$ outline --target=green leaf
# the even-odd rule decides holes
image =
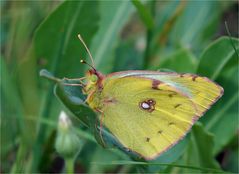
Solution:
[[[130,1],[101,1],[99,5],[101,18],[99,31],[97,33],[96,37],[93,39],[92,44],[90,48],[91,51],[95,61],[95,65],[97,69],[104,73],[107,73],[112,70],[114,55],[114,50],[117,43],[119,39],[120,33],[123,27],[129,18],[131,13],[133,12],[133,7]]]
[[[91,157],[90,161],[101,162],[109,163],[114,160],[118,160],[120,159],[119,156],[118,156],[110,151],[105,149],[100,148],[102,147],[97,147]],[[116,168],[116,166],[108,165],[101,165],[94,164],[90,165],[88,173],[104,173],[104,171],[111,171]],[[104,154],[104,156],[102,159],[102,154]]]
[[[212,79],[216,79],[221,72],[225,66],[233,57],[235,53],[235,51],[232,45],[229,37],[222,37],[213,42],[206,48],[201,57],[197,72],[201,75],[204,75]],[[232,39],[233,43],[238,51],[239,48],[239,40],[237,39]],[[235,64],[237,62],[236,58],[235,60]]]
[[[69,77],[79,77],[79,75],[83,73],[83,69],[79,67],[80,61],[80,56],[85,57],[85,49],[82,44],[79,40],[77,36],[80,33],[84,39],[87,44],[89,44],[95,32],[97,31],[98,27],[99,16],[98,11],[98,3],[91,1],[65,1],[54,10],[41,24],[37,29],[35,33],[34,38],[35,54],[38,59],[37,62],[44,62],[41,68],[49,69],[55,75],[62,77],[66,76]],[[35,163],[32,163],[32,167],[33,172],[36,172],[41,156],[41,148],[44,141],[47,130],[47,126],[40,124],[34,148],[34,154],[32,159]],[[56,105],[54,100],[52,98],[52,89],[53,85],[50,85],[43,95],[43,105],[41,106],[40,119],[50,117],[52,114],[52,112]],[[60,112],[59,111],[58,107],[56,111]],[[55,111],[55,116],[57,113]]]
[[[154,38],[153,43],[155,47],[154,49],[156,49],[164,46],[167,41],[172,29],[173,29],[178,19],[181,15],[184,10],[187,3],[186,1],[171,1],[165,4],[166,5],[161,4],[161,8],[163,9],[159,10],[159,14],[156,16],[156,20],[154,21],[158,21],[154,30],[155,37]]]
[[[96,113],[85,103],[86,97],[82,92],[82,87],[80,86],[76,86],[77,84],[81,85],[81,82],[77,80],[63,79],[64,80],[57,79],[57,82],[55,86],[54,91],[55,94],[68,110],[72,112],[84,125],[91,129],[91,130],[94,134],[97,141],[101,144],[103,143],[100,137],[99,132],[96,128],[96,126],[98,122],[98,118]],[[54,82],[56,78],[52,76],[53,75],[45,72],[46,71],[41,71],[45,76],[49,76],[46,78],[53,79]],[[74,84],[75,86],[71,85]]]
[[[65,1],[53,12],[48,16],[44,22],[40,25],[35,34],[35,46],[36,54],[39,60],[46,63],[40,68],[44,68],[49,70],[59,77],[65,77],[63,76],[72,77],[79,77],[80,73],[83,73],[83,71],[80,67],[80,58],[86,58],[86,53],[84,48],[77,36],[80,33],[87,45],[90,45],[90,42],[96,32],[98,28],[99,15],[98,10],[98,3],[91,1]]]
[[[36,31],[34,40],[36,55],[39,59],[40,62],[44,60],[42,67],[48,67],[53,73],[59,76],[79,76],[79,72],[83,72],[81,68],[79,68],[80,60],[79,56],[84,53],[84,48],[78,39],[76,34],[81,33],[87,43],[90,41],[97,29],[97,23],[99,19],[98,14],[98,8],[97,3],[93,2],[79,1],[65,1],[54,11],[46,18]],[[52,91],[50,88],[50,94]],[[47,105],[46,107],[52,107]],[[44,107],[43,110],[47,110]]]
[[[153,39],[158,39],[159,36],[158,36],[162,31],[162,30],[165,26],[166,25],[171,21],[176,12],[179,7],[180,9],[180,3],[184,3],[183,2],[177,1],[169,1],[166,3],[162,2],[164,1],[159,1],[157,2],[160,6],[160,10],[156,10],[155,19],[155,31],[156,37]]]
[[[141,19],[144,23],[148,30],[149,30],[153,29],[154,25],[154,21],[152,16],[149,10],[138,0],[131,0],[132,4],[133,3],[137,10]]]
[[[219,154],[224,156],[224,159],[222,159],[222,168],[230,172],[234,173],[238,173],[239,169],[238,163],[239,165],[239,160],[238,155],[239,157],[238,139],[238,135],[236,135],[230,143],[229,145],[222,154]]]
[[[193,127],[190,138],[191,140],[189,144],[187,152],[185,155],[186,155],[186,160],[185,158],[186,165],[193,166],[199,166],[203,168],[209,168],[218,169],[220,168],[218,163],[217,162],[214,158],[213,151],[214,142],[213,139],[213,135],[206,131],[201,124],[195,124]]]
[[[115,72],[125,70],[129,70],[142,69],[143,63],[143,52],[135,46],[134,47],[135,42],[140,42],[140,40],[135,41],[135,39],[129,39],[125,41],[122,40],[120,44],[117,47],[115,53],[115,59],[113,72]]]
[[[20,97],[17,91],[17,87],[15,83],[13,80],[11,75],[7,69],[7,66],[5,62],[3,57],[1,57],[0,60],[0,70],[1,74],[0,87],[0,94],[1,98],[0,109],[1,113],[0,117],[1,121],[0,127],[1,131],[1,142],[0,140],[1,146],[0,151],[1,159],[5,159],[9,154],[19,140],[18,136],[24,139],[25,138],[27,138],[26,134],[24,131],[25,125]],[[3,165],[4,169],[6,166]]]
[[[215,134],[215,145],[214,154],[217,154],[232,138],[235,134],[238,127],[237,123],[238,108],[237,110],[238,102],[238,76],[235,74],[238,74],[238,58],[228,37],[223,37],[210,44],[209,46],[204,52],[201,57],[200,62],[198,68],[198,74],[209,77],[217,81],[224,89],[224,94],[220,100],[210,109],[202,119],[202,121],[206,124],[206,128],[211,132]],[[237,50],[239,49],[239,39],[234,39],[232,40],[235,45]],[[225,125],[231,125],[226,127]]]
[[[197,61],[195,57],[191,52],[189,49],[183,48],[174,52],[166,57],[162,57],[162,60],[159,67],[158,68],[170,69],[175,71],[178,72],[184,73],[188,72],[195,73],[196,69],[196,65]],[[181,63],[178,63],[179,62]]]
[[[206,128],[215,135],[215,145],[214,154],[218,154],[230,141],[233,137],[234,136],[235,136],[238,129],[238,104],[239,100],[238,93],[238,78],[237,74],[239,73],[238,68],[238,66],[234,64],[234,67],[225,68],[217,79],[218,83],[224,88],[224,94],[218,103],[210,110],[207,113],[203,118],[202,121],[206,124]],[[235,61],[230,61],[233,62]]]
[[[151,163],[167,163],[169,164],[174,162],[178,160],[185,152],[187,145],[188,141],[188,137],[185,137],[185,138],[173,147],[169,149],[169,150],[165,152],[157,158],[155,160],[148,162]],[[151,166],[151,164],[147,169],[146,173],[147,172],[153,173],[159,171],[163,171],[165,170],[167,166],[153,166],[155,165]]]
[[[64,80],[61,82],[56,84],[54,91],[55,94],[66,107],[78,118],[86,125],[87,125],[89,128],[91,123],[93,124],[95,123],[96,115],[92,110],[91,108],[90,108],[84,103],[85,97],[82,93],[82,87],[78,86],[69,86],[65,85],[68,84],[70,85],[74,83],[75,84],[77,84],[77,81],[70,81]]]
[[[33,45],[31,44],[24,56],[24,59],[18,67],[17,72],[16,70],[18,84],[19,92],[21,96],[22,103],[24,110],[24,117],[26,120],[26,124],[31,135],[30,135],[33,139],[36,135],[36,127],[37,123],[28,122],[28,118],[32,116],[33,116],[37,117],[39,112],[39,107],[41,103],[41,92],[38,85],[39,79],[37,70],[37,66],[36,57],[35,57]]]
[[[170,35],[170,39],[174,44],[180,43],[185,46],[188,46],[197,50],[202,47],[205,42],[208,42],[208,38],[212,36],[217,28],[219,23],[219,19],[221,6],[220,2],[214,1],[187,1],[186,7],[182,15],[178,20]],[[204,33],[209,31],[209,29],[214,32],[206,33],[207,37],[205,39]],[[212,28],[207,28],[210,26]],[[213,23],[214,25],[211,24]]]
[[[24,172],[24,167],[23,162],[26,157],[27,150],[32,140],[31,134],[29,134],[28,127],[26,124],[23,112],[23,108],[21,100],[17,89],[16,81],[13,80],[12,76],[7,69],[7,65],[2,57],[0,59],[0,63],[1,77],[0,84],[1,106],[0,108],[1,112],[1,117],[0,115],[1,122],[0,126],[1,132],[1,146],[0,151],[1,155],[1,159],[7,159],[9,154],[13,153],[13,151],[18,144],[18,148],[16,150],[16,159],[13,164],[11,170],[12,173],[20,173]],[[10,167],[5,165],[3,169],[9,168]],[[3,164],[8,164],[4,162]]]

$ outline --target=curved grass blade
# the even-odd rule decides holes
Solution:
[[[195,166],[180,165],[176,164],[159,163],[151,163],[143,162],[127,161],[113,161],[110,163],[101,163],[97,162],[97,163],[92,162],[92,164],[105,165],[147,165],[145,166],[149,165],[153,165],[166,166],[170,166],[175,167],[184,168],[200,171],[206,172],[219,173],[224,173],[226,172],[221,170],[209,168],[203,168]]]
[[[147,8],[145,8],[145,6],[138,0],[131,0],[132,4],[133,3],[137,10],[139,14],[141,19],[144,23],[148,30],[150,30],[154,28],[154,21],[153,17]]]

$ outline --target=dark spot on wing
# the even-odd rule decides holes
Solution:
[[[161,130],[159,130],[158,133],[161,134],[164,132]]]
[[[183,73],[179,75],[181,76],[179,77],[184,77],[184,73]]]
[[[176,124],[172,122],[171,122],[167,124],[170,126]]]
[[[199,76],[195,75],[192,75],[192,81],[196,81],[196,78]]]
[[[150,112],[150,113],[154,111],[155,109],[156,101],[152,99],[147,99],[145,100],[141,101],[143,102],[139,102],[139,108],[146,111]]]
[[[107,104],[113,103],[117,103],[117,100],[113,98],[107,98],[102,101]]]
[[[147,101],[150,105],[155,105],[156,103],[154,100],[150,99]]]
[[[158,86],[161,82],[158,80],[153,80],[152,83],[152,89],[154,89],[159,90]]]
[[[176,108],[182,105],[180,104],[178,104],[173,107]]]
[[[150,138],[148,137],[146,137],[146,142],[149,142],[150,140]]]
[[[171,98],[178,93],[175,92],[173,91],[169,94],[167,95]]]

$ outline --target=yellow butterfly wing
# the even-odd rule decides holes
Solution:
[[[106,78],[103,84],[104,87],[101,95],[103,106],[102,110],[104,114],[103,123],[122,144],[128,149],[141,155],[146,159],[153,159],[161,153],[165,151],[176,143],[188,132],[192,125],[210,105],[219,95],[215,96],[209,91],[202,92],[199,97],[197,95],[201,88],[192,85],[185,82],[179,82],[182,86],[178,87],[167,78],[167,82],[163,78],[164,76],[160,77],[161,80],[156,79],[161,75],[158,74],[152,78],[144,73],[144,75],[138,75],[114,76]],[[210,85],[215,85],[210,88],[216,88],[216,86],[213,82],[209,81]],[[180,77],[187,81],[187,75],[183,77]],[[182,83],[185,83],[189,86],[183,87]],[[171,81],[179,80],[171,78]],[[192,91],[186,91],[188,87]],[[197,80],[199,83],[206,83],[202,82]]]
[[[190,74],[182,74],[178,76],[175,75],[167,76],[171,83],[177,84],[186,89],[188,94],[192,101],[196,104],[197,108],[197,115],[198,115],[202,116],[218,99],[222,96],[224,91],[221,87],[210,80],[208,78]]]
[[[224,91],[222,87],[218,85],[217,84],[206,77],[201,77],[194,74],[186,74],[170,73],[166,72],[148,71],[122,71],[124,72],[119,72],[110,74],[109,79],[112,78],[119,78],[133,76],[146,78],[150,78],[156,80],[158,80],[180,91],[186,95],[193,101],[197,108],[197,115],[202,116],[204,113],[206,111],[222,96]]]

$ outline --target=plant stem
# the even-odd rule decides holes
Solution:
[[[42,156],[41,151],[42,153],[42,144],[45,137],[46,131],[46,126],[39,123],[40,124],[36,139],[33,149],[33,153],[32,160],[35,162],[29,161],[32,165],[31,170],[34,172],[36,172],[38,168],[39,163]],[[44,98],[45,99],[44,101],[43,108],[39,116],[40,117],[39,119],[45,118],[49,117],[50,110],[52,105],[52,97],[53,95],[51,90],[53,87],[53,85],[51,83],[49,89],[47,92]]]
[[[21,143],[17,152],[17,157],[15,158],[17,158],[11,169],[11,173],[24,173],[24,160],[26,153],[27,150],[25,149],[27,149],[24,143]]]
[[[144,68],[147,68],[149,64],[150,58],[150,42],[152,38],[152,33],[149,29],[147,32],[146,41],[146,45],[144,57]]]
[[[71,174],[74,173],[74,158],[65,158],[65,169],[67,174]]]
[[[149,29],[147,30],[146,41],[146,45],[144,57],[144,68],[147,68],[150,62],[151,56],[151,43],[150,45],[153,35],[153,29]],[[150,2],[150,11],[153,17],[155,16],[155,5],[156,1],[154,0]]]

